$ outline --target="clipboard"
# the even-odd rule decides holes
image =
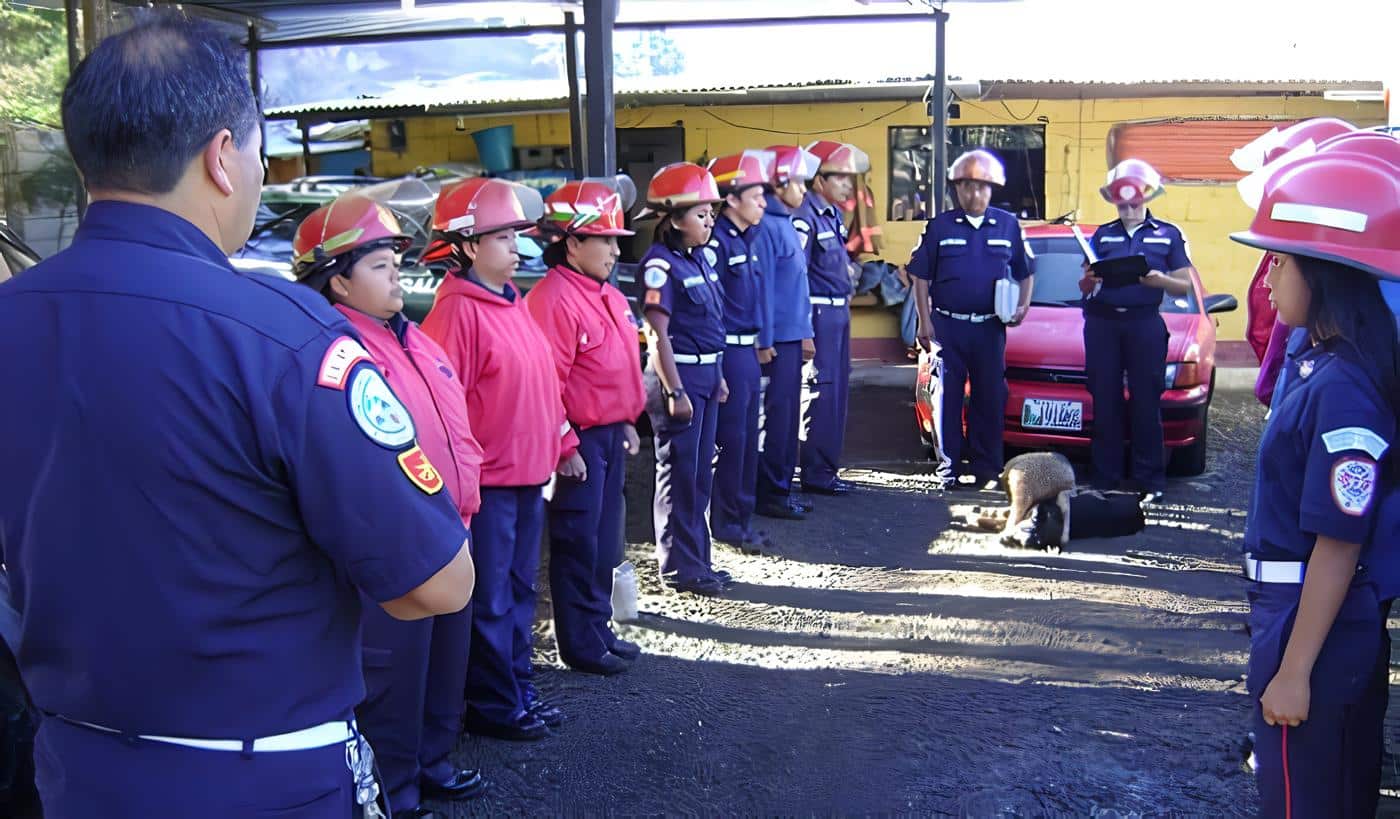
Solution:
[[[1144,255],[1140,254],[1104,259],[1097,258],[1090,244],[1083,234],[1078,225],[1073,225],[1072,231],[1093,273],[1102,279],[1104,289],[1115,289],[1140,283],[1141,278],[1149,272],[1151,268]]]

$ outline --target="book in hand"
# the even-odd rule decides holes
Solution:
[[[1145,256],[1140,254],[1102,259],[1090,263],[1091,272],[1102,279],[1104,288],[1119,288],[1139,283],[1141,278],[1150,272],[1150,266]]]

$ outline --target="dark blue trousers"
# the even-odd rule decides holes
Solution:
[[[716,458],[713,499],[710,508],[710,531],[714,538],[729,542],[741,542],[749,531],[754,510],[758,463],[758,430],[761,396],[760,384],[761,372],[754,346],[729,345],[723,361],[723,371],[729,394],[727,401],[719,406],[716,439]]]
[[[1126,434],[1130,434],[1133,480],[1140,491],[1162,492],[1166,487],[1164,437],[1161,414],[1161,394],[1165,386],[1164,375],[1169,335],[1162,317],[1155,312],[1147,316],[1132,318],[1113,318],[1086,313],[1084,329],[1087,385],[1093,402],[1091,454],[1095,482],[1107,489],[1116,489],[1123,479],[1123,445]],[[1129,396],[1125,401],[1123,389],[1125,374]]]
[[[471,606],[458,613],[413,621],[396,620],[371,600],[363,599],[361,621],[366,700],[356,709],[358,725],[374,748],[391,810],[408,811],[420,804],[420,780],[445,781],[456,771],[449,757],[460,735],[471,634]]]
[[[1250,628],[1249,689],[1254,701],[1253,729],[1255,734],[1256,780],[1262,817],[1311,816],[1369,817],[1375,814],[1381,761],[1376,725],[1378,714],[1383,721],[1385,688],[1377,684],[1380,663],[1387,657],[1380,641],[1385,634],[1374,587],[1361,582],[1350,589],[1317,658],[1310,681],[1311,694],[1308,719],[1297,727],[1270,726],[1264,721],[1259,700],[1278,669],[1291,633],[1302,587],[1279,584],[1252,584],[1250,592]]]
[[[804,486],[828,487],[837,479],[843,445],[847,415],[850,371],[850,317],[849,306],[812,305],[812,312],[816,353],[812,361],[806,363],[802,411],[802,442],[801,451],[802,479]]]
[[[560,479],[548,507],[550,544],[550,576],[556,637],[561,657],[566,663],[576,660],[590,662],[599,660],[617,640],[610,627],[613,569],[622,562],[624,532],[622,496],[625,476],[624,424],[618,423],[579,431],[579,452],[587,468],[587,480],[580,482]]]
[[[507,724],[519,718],[525,710],[523,689],[528,680],[532,642],[532,627],[536,606],[535,581],[539,566],[544,507],[541,487],[482,487],[480,511],[473,517],[471,528],[476,576],[472,616],[466,706],[471,715],[496,724]]]
[[[767,379],[762,394],[758,447],[759,455],[755,493],[758,500],[784,502],[791,492],[792,481],[798,461],[803,365],[801,341],[775,343],[776,354],[775,360],[761,366],[762,379]]]
[[[670,417],[656,378],[649,378],[647,408],[653,428],[655,441],[656,475],[653,512],[658,561],[661,575],[681,580],[692,580],[712,576],[710,538],[706,516],[712,493],[715,441],[719,402],[715,396],[721,374],[720,364],[706,365],[677,364],[677,368],[695,412],[689,421],[681,422]]]
[[[969,473],[981,480],[997,477],[1003,469],[1003,442],[1004,418],[1008,389],[1005,379],[1005,326],[995,319],[975,323],[945,316],[935,311],[932,316],[934,333],[940,346],[943,365],[941,438],[938,442],[954,474],[944,478]],[[966,435],[963,430],[964,398],[970,384],[970,393],[966,415]],[[960,465],[965,458],[970,467]]]
[[[46,819],[148,819],[152,817],[197,817],[201,819],[242,819],[253,816],[276,816],[291,819],[347,819],[355,814],[354,788],[344,743],[311,750],[255,753],[203,750],[141,740],[130,740],[71,724],[52,716],[41,720],[35,743],[36,780]]]

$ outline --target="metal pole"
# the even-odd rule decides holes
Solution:
[[[584,0],[585,68],[587,123],[587,176],[611,176],[617,172],[613,82],[613,26],[618,12],[618,0]]]
[[[930,179],[929,206],[929,219],[942,212],[947,172],[947,95],[945,63],[945,27],[949,16],[947,12],[938,9],[934,12],[935,26],[935,72],[933,98],[934,112],[931,136],[933,143],[933,171]]]
[[[256,25],[249,21],[248,28],[248,38],[249,70],[251,87],[258,115],[258,125],[261,137],[260,144],[260,154],[265,166],[268,157],[267,150],[267,132],[266,125],[263,115],[263,102],[261,84],[260,57],[258,33]]]
[[[311,164],[311,151],[309,143],[309,132],[310,124],[308,120],[298,119],[297,124],[301,131],[301,140],[303,163],[303,176],[308,176],[312,175]]]
[[[564,14],[565,22],[565,49],[566,71],[568,83],[571,167],[576,177],[584,176],[586,134],[584,129],[583,112],[583,104],[579,85],[577,43],[578,28],[574,13],[568,12]]]
[[[65,0],[64,5],[66,36],[69,72],[73,73],[81,59],[81,52],[79,46],[79,33],[81,26],[78,11],[78,0]]]

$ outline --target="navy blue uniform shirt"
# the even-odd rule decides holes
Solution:
[[[947,211],[928,221],[906,269],[912,275],[930,282],[930,295],[933,306],[950,312],[988,314],[994,312],[996,280],[1009,276],[1018,282],[1031,275],[1030,256],[1018,219],[1005,210],[990,207],[984,212],[981,227],[976,227],[961,208]]]
[[[1395,418],[1367,371],[1359,353],[1346,342],[1331,342],[1290,353],[1285,362],[1286,376],[1260,443],[1255,483],[1243,546],[1247,553],[1261,560],[1307,561],[1319,534],[1352,543],[1367,543],[1380,494],[1383,457],[1395,438]]]
[[[765,294],[764,303],[766,316],[760,331],[759,347],[770,347],[777,343],[792,342],[813,337],[809,286],[805,253],[788,208],[776,195],[769,192],[765,214],[753,231],[752,250],[758,264]]]
[[[685,251],[671,248],[661,241],[651,246],[639,263],[645,288],[644,311],[658,310],[669,315],[668,333],[674,353],[692,355],[722,352],[725,347],[722,296],[718,283],[719,276],[708,264],[700,247]]]
[[[716,221],[711,238],[705,247],[704,254],[719,278],[718,282],[723,298],[723,320],[726,334],[758,334],[761,328],[765,313],[760,269],[750,247],[755,228],[742,231],[725,215],[720,215]]]
[[[1099,260],[1135,255],[1145,255],[1150,269],[1168,273],[1191,265],[1186,249],[1184,236],[1174,224],[1155,218],[1148,210],[1145,220],[1130,234],[1119,219],[1100,226],[1091,238],[1091,246]],[[1158,307],[1163,299],[1163,291],[1143,284],[1135,284],[1118,288],[1103,288],[1088,300],[1112,307]]]
[[[814,192],[808,191],[802,203],[794,212],[792,221],[807,257],[810,295],[832,298],[847,297],[854,293],[849,270],[850,258],[845,246],[847,231],[839,209]]]
[[[257,274],[238,273],[206,235],[169,211],[101,200],[90,207],[71,247],[0,287],[0,343],[9,351],[0,367],[7,398],[0,406],[0,460],[8,473],[0,502],[0,545],[25,622],[19,660],[34,700],[42,710],[126,732],[204,738],[249,738],[278,734],[348,717],[365,694],[360,661],[358,587],[377,602],[400,597],[429,579],[454,557],[467,535],[453,503],[416,448],[413,423],[340,315],[309,288]]]

